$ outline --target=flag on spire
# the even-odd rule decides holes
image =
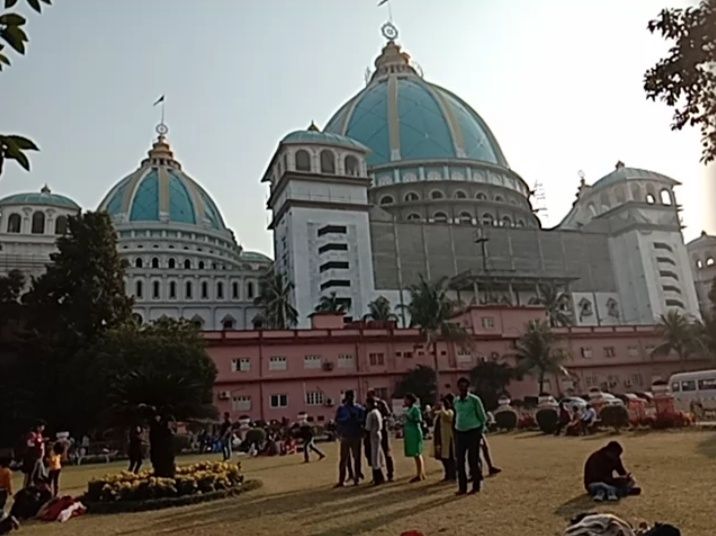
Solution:
[[[153,106],[157,106],[156,105],[161,103],[164,102],[165,96],[163,93],[154,103]]]
[[[388,2],[390,0],[380,0],[378,4],[378,6],[380,6]]]

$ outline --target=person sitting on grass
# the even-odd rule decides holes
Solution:
[[[642,491],[636,485],[633,476],[624,468],[621,458],[624,449],[617,441],[611,441],[604,447],[591,454],[587,460],[584,469],[584,485],[589,495],[593,497],[595,501],[600,502],[605,500],[616,501],[628,495],[638,495]]]
[[[583,435],[587,435],[595,431],[596,424],[598,417],[597,413],[594,407],[590,404],[585,408],[580,417],[581,433]]]

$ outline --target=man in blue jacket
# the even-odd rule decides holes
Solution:
[[[344,486],[347,472],[351,466],[352,461],[354,484],[358,485],[361,478],[363,478],[361,467],[361,449],[365,416],[365,411],[363,407],[355,403],[355,396],[352,390],[345,391],[343,404],[337,409],[335,421],[337,434],[340,442],[339,478],[336,487]]]

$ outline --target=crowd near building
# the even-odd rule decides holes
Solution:
[[[388,399],[398,378],[419,363],[440,368],[442,390],[484,358],[510,358],[528,320],[545,317],[545,310],[535,305],[545,284],[569,296],[564,312],[572,318],[572,326],[556,329],[560,345],[570,352],[570,377],[550,379],[552,392],[603,386],[616,392],[647,390],[653,378],[666,376],[681,366],[674,356],[651,357],[658,340],[654,325],[658,317],[671,309],[697,319],[708,306],[708,291],[716,273],[716,237],[704,235],[686,246],[682,235],[675,178],[619,162],[598,181],[577,183],[573,207],[555,228],[543,229],[532,203],[534,194],[527,181],[511,168],[500,145],[481,116],[459,96],[426,80],[388,28],[385,44],[365,87],[339,107],[321,131],[315,124],[282,137],[261,179],[267,186],[275,259],[242,249],[210,194],[185,171],[169,145],[165,124],[157,128],[158,137],[137,169],[112,186],[96,208],[109,213],[117,231],[119,253],[127,261],[126,292],[134,298],[136,320],[147,323],[164,317],[189,319],[202,326],[218,368],[217,406],[234,414],[267,419],[293,416],[301,410],[326,419],[347,388],[363,394],[369,387]],[[38,193],[18,193],[0,199],[0,274],[16,269],[35,276],[42,272],[58,236],[67,232],[67,217],[82,210],[76,202],[45,187]],[[409,302],[408,288],[421,274],[428,279],[448,278],[452,297],[471,306],[459,317],[477,343],[468,354],[451,344],[438,343],[438,356],[431,355],[419,333],[403,315],[395,325],[377,327],[359,323],[371,301],[382,295],[396,306]],[[290,300],[299,313],[297,330],[271,331],[254,329],[261,312],[255,303],[261,275],[272,267],[294,283]],[[345,316],[312,315],[321,298],[334,293],[346,310]],[[536,395],[534,383],[515,383],[515,396]]]

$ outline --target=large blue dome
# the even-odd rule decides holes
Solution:
[[[218,230],[226,229],[221,213],[209,194],[195,181],[182,171],[181,166],[174,159],[171,150],[163,137],[160,137],[138,170],[123,179],[113,187],[100,204],[99,209],[107,212],[114,218],[126,222],[171,222],[198,225]]]
[[[484,121],[471,107],[450,91],[425,81],[410,65],[408,55],[400,51],[399,47],[392,41],[385,46],[381,55],[376,61],[376,71],[368,85],[339,109],[325,126],[325,131],[350,137],[369,147],[368,165],[375,166],[409,160],[423,161],[427,160],[464,159],[482,161],[504,167],[508,164],[494,136]]]

